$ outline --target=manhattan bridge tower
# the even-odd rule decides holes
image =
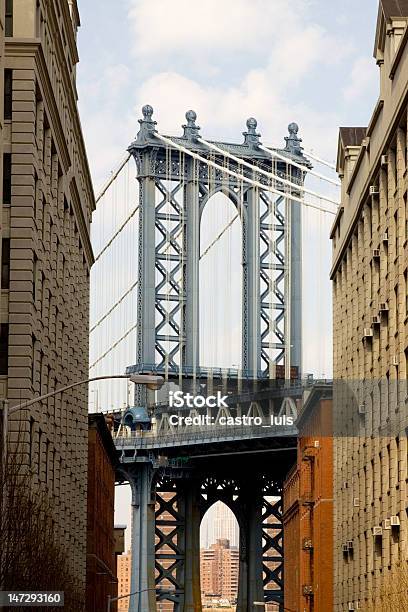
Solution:
[[[128,366],[127,373],[160,373],[168,383],[182,389],[233,390],[228,408],[223,414],[235,415],[250,414],[281,414],[285,400],[281,388],[257,403],[248,392],[242,400],[243,382],[263,385],[301,377],[302,266],[301,221],[305,175],[311,164],[303,155],[297,125],[292,122],[282,150],[263,147],[255,118],[248,119],[241,143],[206,141],[200,132],[195,111],[187,111],[182,136],[164,136],[158,131],[151,106],[145,105],[138,135],[128,149],[136,162],[139,193],[137,344],[135,364]],[[155,415],[152,429],[135,409],[129,409],[124,421],[133,429],[132,437],[115,438],[120,457],[119,479],[130,483],[132,491],[132,559],[130,612],[159,611],[158,600],[175,612],[201,611],[199,551],[199,532],[201,519],[214,502],[222,501],[236,514],[240,532],[238,612],[252,611],[256,601],[273,603],[283,611],[282,483],[297,447],[293,435],[272,437],[270,429],[255,431],[213,429],[209,431],[174,428],[169,425],[170,408],[163,395],[148,416]],[[216,193],[224,193],[235,207],[242,227],[242,369],[204,368],[200,362],[199,318],[200,224],[206,204]],[[135,402],[140,407],[152,401],[151,394],[138,387]],[[221,412],[206,410],[217,425]],[[247,471],[254,475],[248,483]],[[149,431],[135,431],[139,426]],[[219,306],[229,309],[228,303]]]

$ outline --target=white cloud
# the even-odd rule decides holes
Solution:
[[[370,96],[373,101],[376,99],[376,94],[378,94],[379,82],[378,70],[373,59],[370,57],[360,57],[355,60],[350,75],[350,81],[343,91],[344,100],[349,103],[353,102],[361,98]]]
[[[248,53],[261,50],[266,52],[276,37],[282,38],[283,32],[288,32],[295,27],[307,3],[297,0],[250,0],[174,0],[170,3],[166,0],[129,0],[130,9],[129,14],[133,27],[134,37],[134,50],[137,55],[149,58],[163,53],[168,57],[172,52],[185,53],[187,58],[195,54],[212,53],[216,49],[225,49],[228,53],[238,50],[242,50]]]

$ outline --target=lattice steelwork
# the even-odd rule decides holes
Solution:
[[[279,604],[283,604],[283,547],[282,498],[282,485],[273,480],[265,477],[263,488],[262,527],[262,554],[264,594],[266,602],[275,602]]]
[[[138,318],[137,364],[129,369],[138,370],[148,367],[173,375],[186,368],[193,371],[199,368],[199,250],[200,220],[205,205],[214,194],[221,191],[229,197],[237,209],[241,221],[243,274],[242,368],[249,376],[275,378],[276,364],[301,368],[301,218],[299,201],[294,202],[291,198],[299,198],[304,174],[299,168],[291,165],[291,159],[308,167],[308,161],[303,157],[296,125],[292,124],[284,153],[287,161],[271,160],[261,148],[255,119],[248,120],[243,144],[214,143],[215,152],[201,142],[195,113],[189,110],[183,137],[161,137],[152,118],[153,108],[145,105],[137,138],[129,148],[137,163],[140,191]],[[273,179],[265,178],[265,170],[273,173]],[[289,179],[292,185],[289,192],[284,179]]]

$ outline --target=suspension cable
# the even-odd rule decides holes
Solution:
[[[339,205],[339,203],[325,196],[321,195],[302,186],[282,178],[275,174],[264,170],[244,160],[237,157],[225,150],[201,138],[199,142],[204,144],[208,147],[229,158],[247,167],[252,170],[257,172],[268,178],[274,179],[288,186],[293,186],[300,191],[326,201],[337,206]],[[284,159],[287,164],[288,158],[283,156],[279,156]],[[299,164],[298,164],[304,172],[306,172],[305,168]],[[262,149],[266,149],[263,146]]]
[[[248,183],[263,190],[272,192],[276,195],[282,195],[282,192],[269,185],[265,185],[258,181],[252,179],[229,169],[225,168],[217,163],[207,159],[196,153],[188,149],[168,138],[158,133],[155,133],[155,137],[165,143],[169,144],[176,149],[180,150],[197,159],[205,164],[236,178],[243,180]],[[312,208],[335,216],[336,212],[311,203],[307,203],[301,198],[291,194],[290,199],[304,206]]]
[[[340,182],[330,178],[312,169],[305,169],[305,167],[297,162],[291,159],[291,164],[296,167],[302,170],[302,171],[318,178],[334,185],[338,187],[342,186]],[[258,145],[260,149],[268,153],[270,156],[275,157],[283,161],[285,161],[289,158],[279,153],[274,149],[266,147],[262,145]]]
[[[120,227],[111,238],[105,245],[98,254],[95,258],[95,262],[99,260],[99,259],[106,250],[110,247],[113,242],[126,226],[127,224],[133,217],[139,209],[139,205],[137,205],[125,220]]]
[[[128,154],[125,159],[123,159],[119,166],[117,170],[113,172],[112,176],[108,179],[101,189],[96,199],[95,203],[98,204],[98,203],[105,194],[111,185],[116,179],[129,160],[131,156],[132,155]]]
[[[93,368],[101,361],[113,350],[135,329],[137,328],[137,323],[136,323],[121,336],[114,344],[110,346],[108,350],[104,353],[92,364],[89,367],[90,371]]]
[[[113,305],[105,314],[90,328],[89,333],[92,333],[113,311],[136,287],[138,285],[138,281],[135,281],[131,286]]]
[[[336,170],[336,166],[332,163],[324,160],[313,153],[309,151],[305,151],[306,155],[312,159],[334,170]]]

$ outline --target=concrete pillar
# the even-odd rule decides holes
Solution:
[[[262,559],[263,555],[262,550],[262,483],[256,478],[253,483],[248,483],[242,493],[243,502],[240,515],[240,559],[239,578],[238,599],[236,612],[256,612],[260,610],[260,606],[254,606],[254,602],[264,602]]]
[[[130,592],[135,594],[130,596],[129,612],[156,612],[155,573],[155,504],[152,492],[152,480],[153,470],[150,462],[138,463],[128,476],[132,492],[132,517],[131,558],[131,585]]]

